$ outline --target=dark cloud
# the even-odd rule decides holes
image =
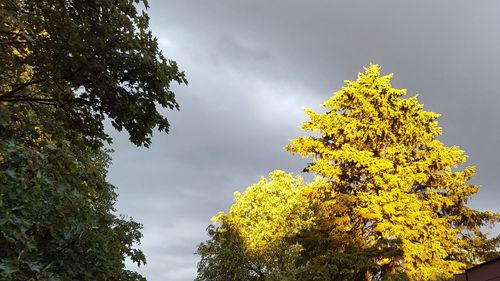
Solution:
[[[194,278],[197,258],[194,254],[198,243],[205,239],[205,228],[216,213],[229,207],[234,191],[244,189],[275,168],[300,173],[305,161],[284,151],[281,147],[301,132],[297,127],[305,118],[302,109],[307,106],[321,111],[320,105],[348,79],[353,80],[362,68],[371,62],[380,64],[385,72],[395,72],[393,83],[396,87],[408,88],[410,96],[419,92],[419,99],[428,109],[442,114],[440,122],[444,130],[443,140],[450,145],[460,145],[470,157],[470,163],[477,164],[478,172],[474,182],[484,187],[471,203],[475,208],[499,210],[496,200],[499,196],[497,168],[500,164],[500,128],[498,124],[500,100],[500,38],[497,34],[500,21],[497,15],[500,5],[499,1],[484,1],[475,6],[469,1],[349,1],[314,0],[248,1],[221,0],[157,1],[150,2],[151,27],[166,56],[175,59],[186,72],[190,82],[189,86],[176,88],[181,112],[166,112],[172,123],[171,133],[167,135],[156,134],[151,149],[137,148],[129,144],[125,135],[115,133],[114,162],[110,170],[110,180],[120,189],[118,211],[130,215],[144,224],[143,248],[150,262],[141,271],[151,280],[190,280]]]

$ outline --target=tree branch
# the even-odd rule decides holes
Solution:
[[[18,86],[10,91],[9,91],[4,94],[0,96],[0,101],[7,101],[8,99],[9,98],[13,96],[18,92],[31,85],[37,84],[43,82],[47,80],[45,79],[40,79],[32,80],[34,79],[30,80],[30,81]]]
[[[87,105],[91,105],[92,103],[82,98],[61,99],[47,98],[41,98],[21,97],[13,97],[15,98],[4,99],[0,98],[0,101],[9,102],[34,102],[38,103],[54,105],[54,104],[63,102],[72,103],[81,103]]]

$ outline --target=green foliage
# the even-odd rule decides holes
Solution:
[[[227,280],[244,281],[272,280],[280,281],[297,280],[300,269],[296,263],[300,254],[300,247],[290,241],[282,244],[283,248],[278,251],[270,252],[266,255],[256,256],[248,252],[244,240],[238,232],[226,224],[219,227],[209,226],[208,231],[210,239],[199,245],[197,254],[201,256],[201,260],[198,264],[198,275],[195,281],[223,281]]]
[[[351,244],[345,239],[341,240],[332,238],[327,230],[318,224],[315,228],[302,233],[297,239],[304,249],[298,260],[301,270],[296,280],[314,280],[318,281],[337,280],[346,280],[407,280],[407,276],[404,274],[393,275],[391,279],[386,277],[384,278],[382,274],[384,267],[375,262],[380,256],[395,258],[401,257],[403,253],[399,248],[399,241],[391,240],[382,240],[379,244],[369,248],[361,249],[356,245]]]
[[[0,101],[6,106],[16,103],[23,103],[33,107],[50,106],[60,108],[57,117],[64,121],[64,128],[76,130],[82,134],[86,140],[94,144],[111,139],[104,133],[103,120],[108,116],[116,130],[128,130],[131,142],[137,145],[149,145],[153,128],[157,126],[160,131],[168,132],[169,126],[167,118],[160,114],[157,108],[179,109],[170,86],[171,82],[186,83],[185,75],[179,71],[175,62],[165,58],[159,50],[157,42],[148,29],[148,16],[143,12],[138,11],[137,5],[143,4],[147,7],[147,1],[132,0],[116,1],[112,0],[38,1],[8,0],[0,2],[0,64],[2,68],[0,72]]]
[[[71,139],[56,138],[45,132],[42,124],[48,121],[39,122],[36,115],[25,106],[13,106],[8,108],[0,106],[0,129],[3,133],[0,143],[0,280],[145,280],[141,275],[124,269],[124,259],[129,258],[140,266],[146,262],[142,252],[134,247],[142,236],[140,232],[141,225],[135,222],[115,215],[113,206],[116,196],[113,186],[106,182],[106,171],[110,159],[105,150],[75,144],[83,143],[80,135],[73,135]],[[63,124],[53,119],[50,128]]]
[[[245,250],[241,238],[233,230],[228,228],[222,231],[211,225],[207,229],[210,239],[205,242],[200,244],[196,253],[202,257],[198,264],[199,274],[195,281],[224,281],[228,280],[243,281],[262,280],[263,276],[263,271],[262,266],[255,261],[245,255]]]
[[[168,132],[168,120],[158,112],[161,108],[178,109],[178,105],[170,88],[170,82],[186,83],[184,74],[178,70],[175,62],[165,58],[158,49],[157,41],[148,30],[148,16],[136,6],[148,2],[123,0],[83,1],[39,1],[7,0],[0,3],[0,142],[0,280],[115,280],[132,281],[145,280],[141,275],[125,269],[125,260],[130,259],[139,266],[146,262],[142,252],[135,248],[141,237],[141,225],[129,219],[115,215],[116,194],[113,186],[105,180],[110,159],[107,151],[103,149],[103,143],[111,139],[104,133],[103,120],[108,117],[115,129],[129,131],[131,143],[148,146],[153,128]]]

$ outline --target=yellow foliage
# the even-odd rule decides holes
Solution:
[[[355,81],[345,81],[346,85],[323,104],[328,111],[324,113],[318,113],[308,109],[304,112],[311,118],[301,126],[303,130],[312,132],[315,136],[297,137],[285,149],[305,157],[311,157],[313,163],[309,165],[308,170],[329,180],[332,192],[327,197],[322,189],[315,198],[324,198],[316,213],[319,224],[330,229],[331,236],[346,239],[345,233],[353,234],[352,240],[361,241],[360,247],[371,247],[381,239],[399,239],[404,254],[402,260],[393,264],[395,272],[405,272],[411,280],[432,280],[438,277],[448,278],[462,270],[466,265],[464,255],[468,243],[461,234],[470,233],[480,234],[478,227],[480,222],[466,224],[459,220],[459,213],[470,211],[465,205],[466,199],[477,191],[478,187],[466,183],[474,174],[474,166],[457,172],[457,168],[467,160],[464,152],[457,147],[447,147],[436,138],[442,133],[437,121],[439,114],[423,110],[423,105],[418,102],[416,97],[402,98],[406,93],[406,89],[393,89],[390,82],[392,74],[381,76],[379,66],[371,64]],[[380,259],[378,264],[388,264],[387,259]]]
[[[381,277],[404,273],[411,281],[443,280],[451,277],[478,259],[473,249],[486,238],[479,227],[499,221],[499,214],[472,210],[464,204],[480,187],[467,183],[475,174],[474,166],[461,168],[468,158],[458,146],[447,147],[436,138],[443,132],[437,122],[439,114],[425,110],[415,97],[405,97],[406,89],[393,89],[390,82],[392,75],[381,75],[378,65],[371,65],[354,81],[350,81],[323,104],[328,110],[322,114],[306,108],[310,120],[301,125],[303,130],[312,132],[311,136],[303,136],[292,140],[286,149],[303,157],[313,158],[307,169],[317,176],[311,184],[305,184],[302,179],[280,171],[274,171],[242,193],[235,192],[235,201],[227,214],[222,212],[212,220],[222,224],[217,230],[232,229],[242,238],[246,254],[263,261],[286,247],[298,253],[314,244],[305,245],[319,236],[320,247],[327,247],[315,262],[322,262],[331,252],[351,255],[379,252],[369,255],[371,262],[379,266]],[[294,244],[298,237],[306,237],[304,244]],[[371,272],[366,272],[367,280],[371,280]]]
[[[316,188],[322,181],[318,179],[310,185],[304,185],[302,177],[295,177],[282,171],[274,171],[269,174],[269,180],[263,177],[259,182],[251,186],[243,193],[235,192],[235,202],[231,207],[228,214],[222,212],[217,216],[213,218],[213,222],[219,222],[236,230],[243,240],[248,253],[255,256],[261,256],[280,247],[286,238],[292,237],[298,233],[312,226],[314,221],[314,217],[307,196],[309,191]]]
[[[33,138],[31,141],[33,145],[40,147],[41,150],[42,148],[42,146],[49,142],[51,142],[51,136],[42,130],[39,126],[35,126],[33,129]]]

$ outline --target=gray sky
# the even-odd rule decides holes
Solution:
[[[358,72],[371,62],[380,64],[384,73],[394,72],[393,86],[408,89],[410,95],[417,93],[425,108],[442,114],[440,121],[444,134],[442,138],[448,145],[459,145],[470,156],[469,163],[477,165],[477,175],[473,182],[483,186],[471,204],[474,208],[500,211],[498,204],[499,195],[500,139],[500,38],[498,34],[500,1],[446,1],[409,1],[257,0],[247,1],[225,0],[150,0],[151,28],[166,56],[177,61],[188,77],[189,86],[175,87],[181,112],[166,112],[171,122],[171,134],[155,134],[151,149],[137,148],[128,142],[127,135],[114,132],[114,161],[109,174],[109,180],[119,188],[118,211],[144,224],[142,249],[146,252],[148,264],[139,270],[151,281],[178,281],[191,280],[195,277],[198,258],[194,254],[197,244],[206,239],[205,229],[214,214],[231,206],[234,191],[244,189],[272,170],[279,169],[299,174],[306,161],[283,150],[288,141],[302,132],[296,127],[306,120],[303,108],[321,109],[320,105],[343,85],[343,80],[354,80]]]

